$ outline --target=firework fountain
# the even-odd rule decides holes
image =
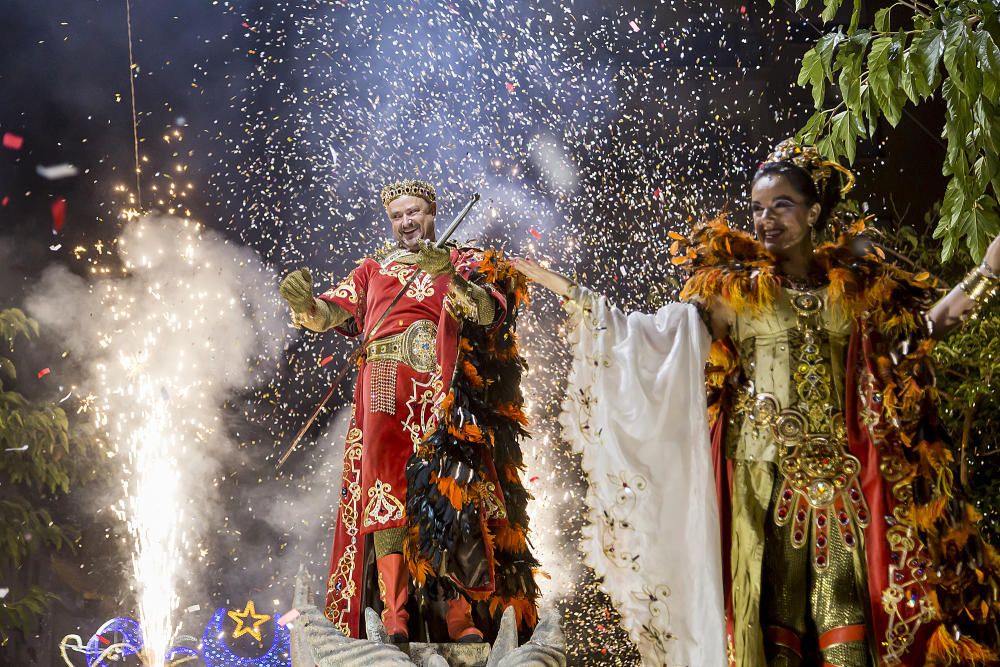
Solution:
[[[93,412],[95,422],[107,435],[107,455],[121,471],[123,495],[114,508],[128,526],[137,614],[143,631],[143,662],[158,667],[165,663],[177,620],[176,613],[183,595],[197,593],[196,569],[206,506],[213,504],[213,471],[234,449],[222,420],[225,401],[233,392],[254,383],[256,361],[266,360],[262,367],[273,366],[284,328],[268,292],[273,277],[249,250],[235,247],[191,221],[150,215],[128,223],[116,245],[122,262],[122,277],[99,279],[91,285],[62,268],[49,270],[28,306],[36,318],[64,334],[72,354],[82,360],[96,399]]]

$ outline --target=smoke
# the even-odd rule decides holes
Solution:
[[[154,664],[163,658],[171,637],[183,586],[196,585],[199,559],[203,558],[214,507],[220,505],[214,480],[220,463],[237,451],[226,425],[226,401],[260,383],[277,364],[287,329],[273,290],[277,279],[250,249],[236,245],[190,221],[151,214],[128,224],[116,244],[121,267],[98,269],[98,278],[89,282],[58,265],[47,269],[25,304],[30,314],[59,337],[82,370],[79,386],[96,396],[90,415],[106,437],[107,470],[120,475],[122,495],[113,507],[127,524],[131,536],[134,585],[147,648]]]

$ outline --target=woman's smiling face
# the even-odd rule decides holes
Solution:
[[[778,257],[786,257],[797,252],[812,250],[811,228],[816,222],[821,211],[820,203],[809,204],[807,196],[795,189],[789,179],[780,174],[771,173],[762,176],[753,183],[751,207],[755,232],[758,238],[768,251]]]

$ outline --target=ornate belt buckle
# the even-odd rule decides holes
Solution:
[[[436,369],[437,365],[436,343],[437,333],[437,326],[429,320],[419,320],[413,324],[405,331],[401,342],[402,352],[405,362],[419,372],[430,373]]]

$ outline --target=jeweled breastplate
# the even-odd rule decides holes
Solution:
[[[736,407],[752,425],[755,435],[768,430],[779,447],[777,462],[781,484],[774,510],[774,520],[780,526],[791,524],[791,542],[797,549],[805,546],[812,526],[814,560],[818,569],[828,565],[828,542],[832,523],[847,547],[854,550],[859,542],[858,531],[869,524],[869,512],[858,480],[860,461],[849,453],[844,418],[831,373],[831,348],[829,335],[822,325],[823,298],[815,292],[788,292],[797,324],[788,334],[790,370],[790,405],[784,408],[773,394],[754,392],[752,385],[741,392]]]

